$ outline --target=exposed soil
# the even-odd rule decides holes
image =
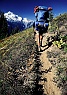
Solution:
[[[46,78],[46,82],[41,83],[43,84],[44,91],[46,94],[47,95],[61,95],[61,90],[60,90],[58,86],[57,88],[57,85],[54,81],[54,77],[56,77],[55,73],[56,75],[56,68],[52,66],[52,65],[48,59],[47,55],[47,51],[51,51],[53,49],[57,49],[53,47],[52,49],[52,46],[50,47],[44,51],[43,52],[40,57],[42,64],[43,67],[40,69],[46,72],[44,73],[43,73],[42,77],[45,77]]]

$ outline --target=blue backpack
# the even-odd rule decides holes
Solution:
[[[45,28],[49,26],[48,22],[49,24],[49,14],[48,7],[42,6],[38,6],[38,8],[36,12],[35,11],[36,22],[35,20],[35,25],[38,29],[38,26],[45,27]]]
[[[38,13],[37,11],[35,15],[37,15],[37,21],[45,21],[49,16],[48,8],[44,6],[39,6],[38,9]]]

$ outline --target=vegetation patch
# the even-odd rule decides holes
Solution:
[[[29,29],[28,29],[19,33],[17,33],[13,35],[2,40],[1,39],[0,48],[0,94],[3,95],[23,95],[21,94],[26,95],[31,95],[33,87],[34,87],[34,81],[32,80],[35,80],[34,73],[35,72],[31,72],[31,71],[33,67],[34,66],[30,64],[33,64],[34,60],[35,45],[33,33],[32,28],[31,28]]]
[[[53,32],[58,31],[59,35],[58,34],[58,39],[56,39],[56,40],[51,43],[53,43],[52,50],[51,51],[47,51],[47,56],[52,65],[52,66],[56,68],[56,73],[55,71],[56,77],[54,77],[54,81],[61,90],[62,94],[63,95],[67,95],[67,27],[66,29],[67,23],[67,13],[66,13],[64,14],[63,14],[59,16],[54,19],[53,20],[51,24],[50,31],[55,31]],[[56,30],[56,26],[57,28],[59,30]]]

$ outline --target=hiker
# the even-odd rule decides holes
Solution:
[[[52,9],[51,7],[39,6],[35,6],[34,11],[35,17],[36,19],[34,23],[33,24],[34,33],[35,37],[35,41],[37,42],[38,47],[38,51],[42,50],[40,49],[42,48],[40,48],[43,36],[42,37],[43,33],[46,33],[48,29],[49,23],[49,11],[53,10]]]

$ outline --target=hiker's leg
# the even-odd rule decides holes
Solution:
[[[40,47],[40,34],[38,34],[38,47]]]
[[[38,42],[39,33],[36,29],[35,34],[35,41]],[[38,46],[38,43],[37,44]]]
[[[38,47],[38,51],[40,51],[40,41],[42,37],[39,33],[40,32],[36,30],[35,39],[36,43]]]
[[[40,45],[42,45],[42,38],[43,38],[41,34],[40,36]]]
[[[36,36],[36,38],[35,38],[38,46],[40,46],[39,41],[39,33],[37,33]]]
[[[40,46],[40,42],[41,38],[40,40],[40,35],[39,33],[37,42],[38,46],[38,51],[42,50],[41,49]]]
[[[40,51],[40,37],[39,32],[36,33],[36,37],[35,40],[36,38],[36,43],[38,47],[38,51]]]
[[[36,31],[34,27],[34,38],[36,42]]]
[[[36,42],[36,32],[34,32],[34,38]]]

